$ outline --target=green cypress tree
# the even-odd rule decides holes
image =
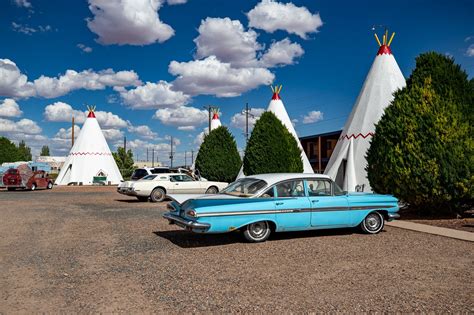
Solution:
[[[122,175],[122,176],[125,180],[130,178],[134,170],[134,163],[132,150],[129,149],[126,153],[123,147],[117,147],[117,152],[113,152],[112,154],[117,165]]]
[[[43,145],[41,151],[40,156],[49,156],[50,154],[49,147],[47,145]]]
[[[0,164],[1,164],[5,162],[12,162],[17,161],[18,153],[18,149],[14,143],[13,143],[8,139],[4,137],[0,137]]]
[[[230,182],[234,181],[238,173],[242,163],[241,160],[234,137],[232,135],[226,127],[222,126],[213,130],[207,135],[205,137],[196,157],[195,166],[203,177],[209,180],[216,181]]]
[[[270,112],[264,112],[255,125],[245,151],[244,162],[244,174],[249,175],[268,173],[299,172],[303,172],[303,165],[301,159],[301,152],[294,137],[274,114]]]
[[[454,59],[443,54],[432,52],[428,52],[419,55],[416,59],[416,66],[407,81],[407,86],[415,85],[423,85],[426,78],[431,77],[432,81],[432,87],[437,94],[443,99],[450,98],[458,106],[458,110],[461,111],[470,122],[471,126],[474,125],[474,87],[468,79],[467,73],[462,69],[460,65],[454,63]]]
[[[18,149],[17,161],[31,161],[32,159],[31,148],[27,146],[24,140],[22,140],[19,142]]]
[[[396,93],[395,98],[391,105],[385,109],[385,113],[377,125],[374,136],[367,154],[367,167],[369,183],[376,192],[393,194],[414,207],[425,209],[437,209],[443,211],[452,209],[473,198],[473,183],[474,149],[473,140],[470,134],[469,120],[459,109],[458,103],[449,96],[441,97],[436,92],[429,76],[422,85],[417,84],[415,80],[410,81],[406,88]],[[450,91],[444,95],[451,95]]]

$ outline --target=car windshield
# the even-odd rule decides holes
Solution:
[[[231,195],[242,197],[251,197],[255,195],[259,191],[263,188],[267,186],[266,182],[262,180],[253,178],[244,178],[236,181],[232,183],[227,187],[221,191],[221,193]]]
[[[156,177],[158,176],[156,175],[148,175],[144,177],[140,180],[152,180]]]

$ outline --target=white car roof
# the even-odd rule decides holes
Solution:
[[[245,177],[243,178],[252,178],[259,179],[263,180],[269,184],[267,185],[272,185],[275,183],[286,180],[295,179],[311,178],[312,179],[329,179],[331,178],[327,175],[322,174],[302,173],[270,173],[266,174],[263,174],[253,175]]]

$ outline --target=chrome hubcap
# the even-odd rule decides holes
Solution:
[[[268,226],[266,222],[258,222],[250,225],[249,231],[252,236],[253,237],[257,239],[264,237],[267,231]]]
[[[156,200],[161,199],[162,195],[161,191],[155,191],[155,195],[154,193],[155,197]]]
[[[370,214],[366,219],[366,224],[367,228],[373,231],[373,230],[377,230],[380,226],[380,217],[375,214]]]

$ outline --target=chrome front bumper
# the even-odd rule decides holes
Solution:
[[[137,195],[137,194],[132,188],[126,187],[118,187],[117,190],[118,193],[126,195],[133,196]]]
[[[163,217],[168,220],[170,224],[175,224],[184,228],[190,229],[192,230],[196,229],[197,230],[208,230],[211,226],[210,224],[206,223],[195,222],[195,221],[185,219],[185,218],[169,213],[164,213]]]
[[[387,221],[389,221],[389,222],[400,218],[400,214],[396,213],[387,213],[387,219],[388,217]]]

